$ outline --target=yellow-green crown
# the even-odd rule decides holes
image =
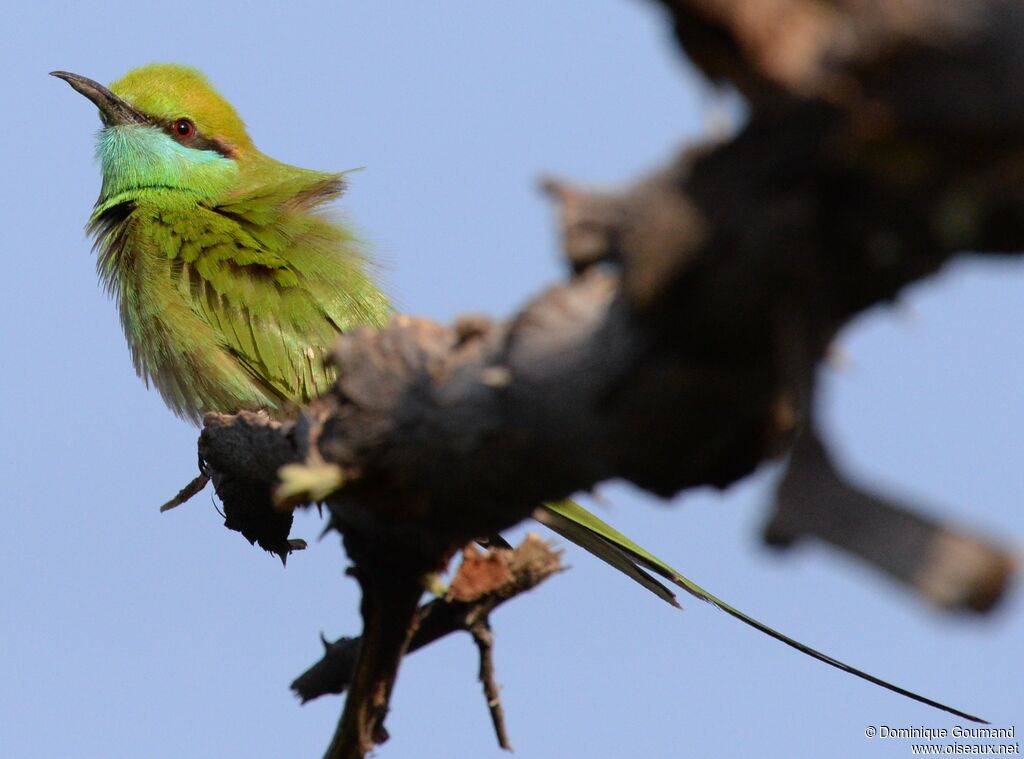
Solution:
[[[244,122],[230,103],[220,95],[200,71],[183,65],[154,63],[134,69],[111,85],[109,89],[144,113],[167,122],[183,118],[192,120],[199,132],[220,141],[237,150],[252,148],[253,144],[246,130]]]

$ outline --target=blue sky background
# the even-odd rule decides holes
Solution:
[[[357,594],[334,536],[295,557],[286,568],[224,529],[208,493],[170,515],[156,508],[194,474],[196,430],[179,421],[134,377],[114,309],[99,288],[82,228],[100,185],[92,154],[98,120],[92,106],[46,72],[63,68],[107,82],[150,60],[187,62],[204,69],[240,110],[263,151],[291,163],[328,170],[363,166],[342,205],[388,262],[387,283],[403,310],[444,320],[466,310],[506,314],[561,271],[551,210],[534,186],[544,170],[603,184],[629,180],[704,132],[711,97],[678,57],[654,4],[628,0],[284,4],[220,3],[197,6],[111,2],[100,8],[43,1],[11,4],[5,13],[3,223],[6,257],[1,309],[5,545],[0,550],[0,755],[13,758],[318,757],[342,707],[338,697],[299,707],[286,686],[319,654],[318,636],[357,632]],[[497,665],[517,757],[909,756],[911,741],[864,738],[866,725],[951,727],[957,720],[817,664],[693,600],[677,613],[572,547],[571,571],[496,613]],[[1018,547],[1024,532],[1024,414],[1023,265],[980,261],[959,264],[909,291],[897,306],[873,310],[843,333],[848,366],[825,377],[824,420],[848,468],[891,492],[934,503],[942,515],[997,534]],[[768,468],[723,494],[692,491],[668,506],[618,484],[605,487],[609,520],[739,607],[811,645],[912,689],[1024,731],[1024,603],[1019,591],[990,619],[950,618],[929,610],[862,567],[815,546],[779,557],[759,545],[757,534],[775,471]],[[381,757],[499,757],[476,678],[475,651],[468,639],[450,638],[408,659],[401,673]],[[314,539],[320,522],[304,514],[293,532]]]

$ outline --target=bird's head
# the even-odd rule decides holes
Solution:
[[[259,156],[237,112],[211,85],[201,73],[193,68],[171,64],[151,64],[131,71],[108,88],[86,77],[62,71],[51,72],[97,105],[103,126],[98,136],[97,154],[102,166],[103,182],[100,204],[132,200],[151,190],[172,190],[200,201],[213,199],[223,194],[239,181],[240,163]]]

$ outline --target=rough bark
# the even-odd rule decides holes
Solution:
[[[360,724],[344,755],[361,756],[379,737],[388,694],[411,629],[381,630],[368,603],[384,609],[471,538],[494,533],[527,517],[535,506],[618,476],[663,497],[697,485],[726,486],[789,448],[808,415],[817,367],[837,330],[858,312],[886,301],[963,250],[1016,254],[1024,238],[1024,6],[1009,0],[663,0],[682,48],[708,76],[734,83],[751,103],[750,121],[730,140],[687,149],[650,176],[619,193],[595,193],[555,181],[546,186],[559,201],[565,246],[574,276],[537,296],[507,323],[469,317],[450,327],[402,316],[380,331],[358,330],[341,338],[333,355],[341,377],[328,395],[307,408],[297,422],[280,425],[255,416],[210,417],[202,437],[203,456],[214,474],[268,489],[282,464],[335,465],[345,484],[326,501],[370,600],[363,599],[369,634],[388,649],[357,703],[350,693],[343,724]],[[415,622],[414,607],[405,602],[398,617]]]

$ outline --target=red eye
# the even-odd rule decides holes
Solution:
[[[196,134],[196,129],[194,124],[191,120],[182,118],[175,121],[172,126],[173,135],[180,140],[192,138]]]

